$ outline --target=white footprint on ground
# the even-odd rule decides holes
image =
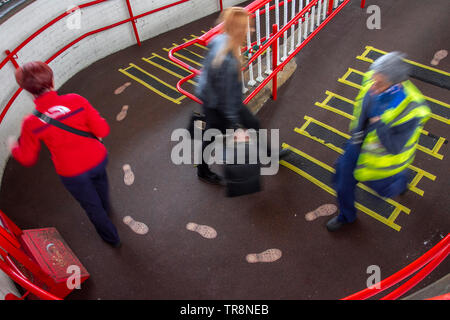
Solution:
[[[205,225],[201,225],[191,222],[186,225],[186,229],[192,231],[196,232],[202,236],[203,237],[208,239],[212,239],[217,237],[217,233],[215,229],[209,226]]]
[[[305,219],[308,221],[312,221],[318,218],[318,217],[327,216],[331,215],[337,212],[337,208],[336,205],[332,204],[325,204],[318,207],[318,208],[313,211],[309,212],[305,215]]]
[[[122,93],[127,87],[131,85],[131,82],[127,82],[125,83],[121,86],[116,89],[115,88],[114,94],[116,94],[117,95]]]
[[[436,52],[431,62],[430,61],[431,65],[438,65],[440,61],[446,57],[447,57],[448,53],[448,51],[446,50],[440,50]]]
[[[138,234],[143,235],[145,235],[149,230],[147,225],[141,222],[139,222],[135,221],[132,217],[128,216],[126,216],[123,218],[123,222],[131,228],[131,230]]]
[[[129,106],[128,105],[124,105],[119,113],[117,114],[116,119],[117,121],[121,121],[127,116],[127,112],[129,108]]]
[[[263,252],[259,253],[255,253],[249,254],[245,257],[248,263],[267,262],[273,262],[281,258],[282,254],[281,250],[277,249],[268,249]]]
[[[130,184],[131,186],[134,182],[135,177],[133,171],[132,173],[131,167],[129,164],[125,164],[123,167],[124,173],[124,183],[129,186]]]

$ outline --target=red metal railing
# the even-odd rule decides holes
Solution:
[[[15,271],[5,262],[0,258],[0,269],[14,281],[26,290],[25,294],[21,297],[18,297],[10,293],[6,295],[5,300],[22,300],[26,298],[30,293],[43,300],[62,300],[62,299],[52,294],[33,284],[32,282]]]
[[[415,286],[436,268],[448,255],[450,251],[450,233],[439,242],[439,243],[419,258],[398,272],[375,285],[342,299],[343,300],[364,300],[376,295],[388,289],[417,272],[418,273],[405,283],[387,295],[381,298],[380,300],[392,300],[397,299]]]
[[[8,294],[4,299],[21,300],[26,298],[30,293],[41,299],[48,300],[61,300],[61,299],[37,286],[26,277],[20,270],[10,256],[10,252],[15,252],[20,261],[22,261],[24,266],[27,266],[37,274],[42,272],[41,270],[37,270],[35,265],[31,261],[27,261],[28,257],[20,251],[20,244],[17,238],[22,234],[22,230],[9,219],[4,212],[0,211],[0,269],[14,281],[26,290],[25,294],[21,297],[18,297],[12,294]]]
[[[303,49],[306,44],[348,4],[350,0],[346,0],[341,3],[333,10],[333,5],[334,1],[330,0],[328,3],[327,18],[312,32],[308,36],[283,62],[278,65],[273,65],[273,69],[270,75],[263,80],[244,100],[245,105],[258,94],[271,80],[276,79],[277,75],[291,59]],[[177,58],[174,54],[179,51],[197,43],[203,45],[207,45],[212,38],[221,32],[221,25],[218,25],[205,34],[198,38],[194,39],[174,48],[169,51],[169,58],[173,61],[193,73],[179,81],[176,86],[179,91],[191,99],[201,104],[200,100],[188,91],[182,88],[183,84],[202,72]],[[325,6],[325,0],[311,0],[311,2],[307,5],[293,18],[289,22],[276,32],[273,32],[269,39],[255,52],[242,69],[243,71],[260,56],[270,47],[274,48],[276,44],[292,26],[298,24],[299,21],[305,21],[305,14],[310,14],[313,7],[317,6],[319,2],[323,2]],[[257,9],[261,9],[272,0],[256,0],[246,7],[247,11],[254,16]],[[279,8],[292,1],[290,0],[279,2]],[[272,97],[276,97],[276,86],[273,87]],[[271,5],[270,10],[274,9],[275,5]],[[263,9],[260,14],[264,13]]]
[[[40,288],[27,279],[14,264],[7,254],[0,248],[0,269],[21,286],[26,289],[26,293],[20,298],[11,294],[7,295],[6,299],[24,299],[30,292],[41,299],[52,300],[62,300]],[[143,13],[138,15],[134,15],[131,6],[130,0],[126,0],[128,11],[130,16],[129,18],[101,28],[87,32],[69,43],[55,53],[44,62],[49,63],[68,49],[85,38],[90,36],[121,25],[127,23],[131,22],[138,46],[141,43],[135,22],[139,19],[159,11],[181,4],[191,0],[180,0],[172,3]],[[10,61],[16,69],[20,66],[16,62],[18,52],[39,35],[44,32],[50,27],[72,13],[75,9],[71,9],[59,15],[37,30],[21,43],[13,50],[5,50],[6,56],[0,63],[0,70]],[[2,110],[0,114],[0,125],[11,106],[22,91],[20,87],[13,95]],[[0,210],[0,217],[8,230],[17,235],[21,232]],[[109,0],[96,0],[79,5],[75,10],[79,10],[100,4]],[[2,234],[6,238],[8,243],[15,247],[15,243],[8,234]]]
[[[127,23],[132,23],[133,28],[136,39],[138,45],[140,45],[140,38],[135,23],[135,21],[146,16],[191,0],[180,0],[170,4],[151,10],[135,16],[132,11],[130,0],[126,0],[127,6],[130,16],[129,18],[101,28],[87,32],[69,43],[55,53],[44,62],[49,63],[68,49],[83,39],[90,36],[121,25]],[[7,56],[0,63],[0,69],[2,69],[8,61],[12,62],[17,69],[18,65],[15,59],[20,50],[33,40],[35,38],[57,22],[61,20],[72,13],[73,9],[65,12],[59,15],[36,31],[20,44],[12,51],[6,50],[5,52]],[[0,114],[0,124],[2,123],[3,119],[13,103],[22,91],[20,87],[8,101]],[[78,6],[79,10],[89,7],[108,1],[109,0],[96,0]]]

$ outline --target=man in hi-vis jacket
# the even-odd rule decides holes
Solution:
[[[370,66],[370,70],[364,76],[361,90],[357,96],[354,108],[354,120],[350,123],[351,138],[346,145],[344,154],[338,159],[334,181],[337,194],[339,211],[337,216],[328,221],[327,226],[328,231],[336,231],[346,224],[354,222],[356,218],[355,197],[356,184],[360,181],[365,183],[383,197],[394,197],[405,192],[407,188],[406,168],[413,162],[421,131],[431,112],[419,90],[408,79],[410,71],[409,64],[403,61],[404,56],[398,52],[391,52],[379,58]]]

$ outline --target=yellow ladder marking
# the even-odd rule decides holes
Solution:
[[[351,136],[313,118],[308,116],[303,116],[306,121],[301,128],[295,128],[294,131],[322,144],[333,150],[338,153],[343,154],[344,150],[341,148],[332,144],[333,143],[327,143],[323,140],[319,138],[314,136],[307,131],[307,128],[312,122],[322,127],[339,135],[348,140]],[[424,191],[418,188],[417,184],[421,181],[422,177],[426,177],[435,182],[436,176],[424,170],[412,165],[409,165],[408,168],[416,172],[416,174],[413,179],[408,185],[410,190],[423,197]]]
[[[159,64],[152,60],[153,57],[157,57],[170,63],[188,72],[186,69],[174,63],[168,59],[162,57],[154,53],[153,53],[151,57],[147,58],[142,58],[142,60],[157,67],[170,74],[180,79],[181,79],[185,78],[181,75]],[[197,83],[191,80],[187,81],[193,85],[197,85]]]
[[[396,208],[394,210],[388,219],[368,208],[364,206],[357,202],[355,202],[355,207],[361,211],[367,214],[373,218],[383,223],[397,231],[401,231],[401,227],[395,223],[395,219],[399,214],[401,212],[410,213],[410,209],[390,199],[381,198]],[[334,196],[337,196],[336,191],[304,171],[293,165],[281,159],[280,163],[284,166],[295,172],[326,191]],[[299,150],[283,142],[282,148],[287,148],[292,151],[331,172],[331,173],[335,173],[335,169],[322,162]],[[375,191],[360,183],[358,183],[357,186],[373,194],[378,197]]]
[[[357,59],[371,63],[375,61],[374,60],[366,56],[371,52],[369,51],[374,51],[383,54],[383,55],[388,53],[388,52],[378,49],[375,48],[371,46],[367,46],[366,45],[364,53],[356,57]],[[423,68],[430,70],[434,72],[440,73],[447,76],[450,76],[450,73],[442,70],[438,69],[422,64],[416,62],[408,59],[404,59],[404,61],[417,66]]]
[[[146,82],[129,73],[127,70],[131,68],[135,68],[149,76],[164,85],[177,92],[178,92],[178,90],[169,84],[163,81],[134,64],[130,63],[129,67],[123,69],[119,69],[120,72],[124,74],[143,85],[154,92],[168,100],[169,100],[177,104],[180,104],[183,99],[187,97],[183,95],[182,94],[180,98],[175,99],[169,96],[155,88]]]

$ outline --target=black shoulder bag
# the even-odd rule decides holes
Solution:
[[[54,126],[77,135],[89,138],[95,139],[101,142],[102,142],[100,139],[91,133],[74,128],[67,125],[46,115],[35,109],[33,112],[33,114],[46,123]]]

